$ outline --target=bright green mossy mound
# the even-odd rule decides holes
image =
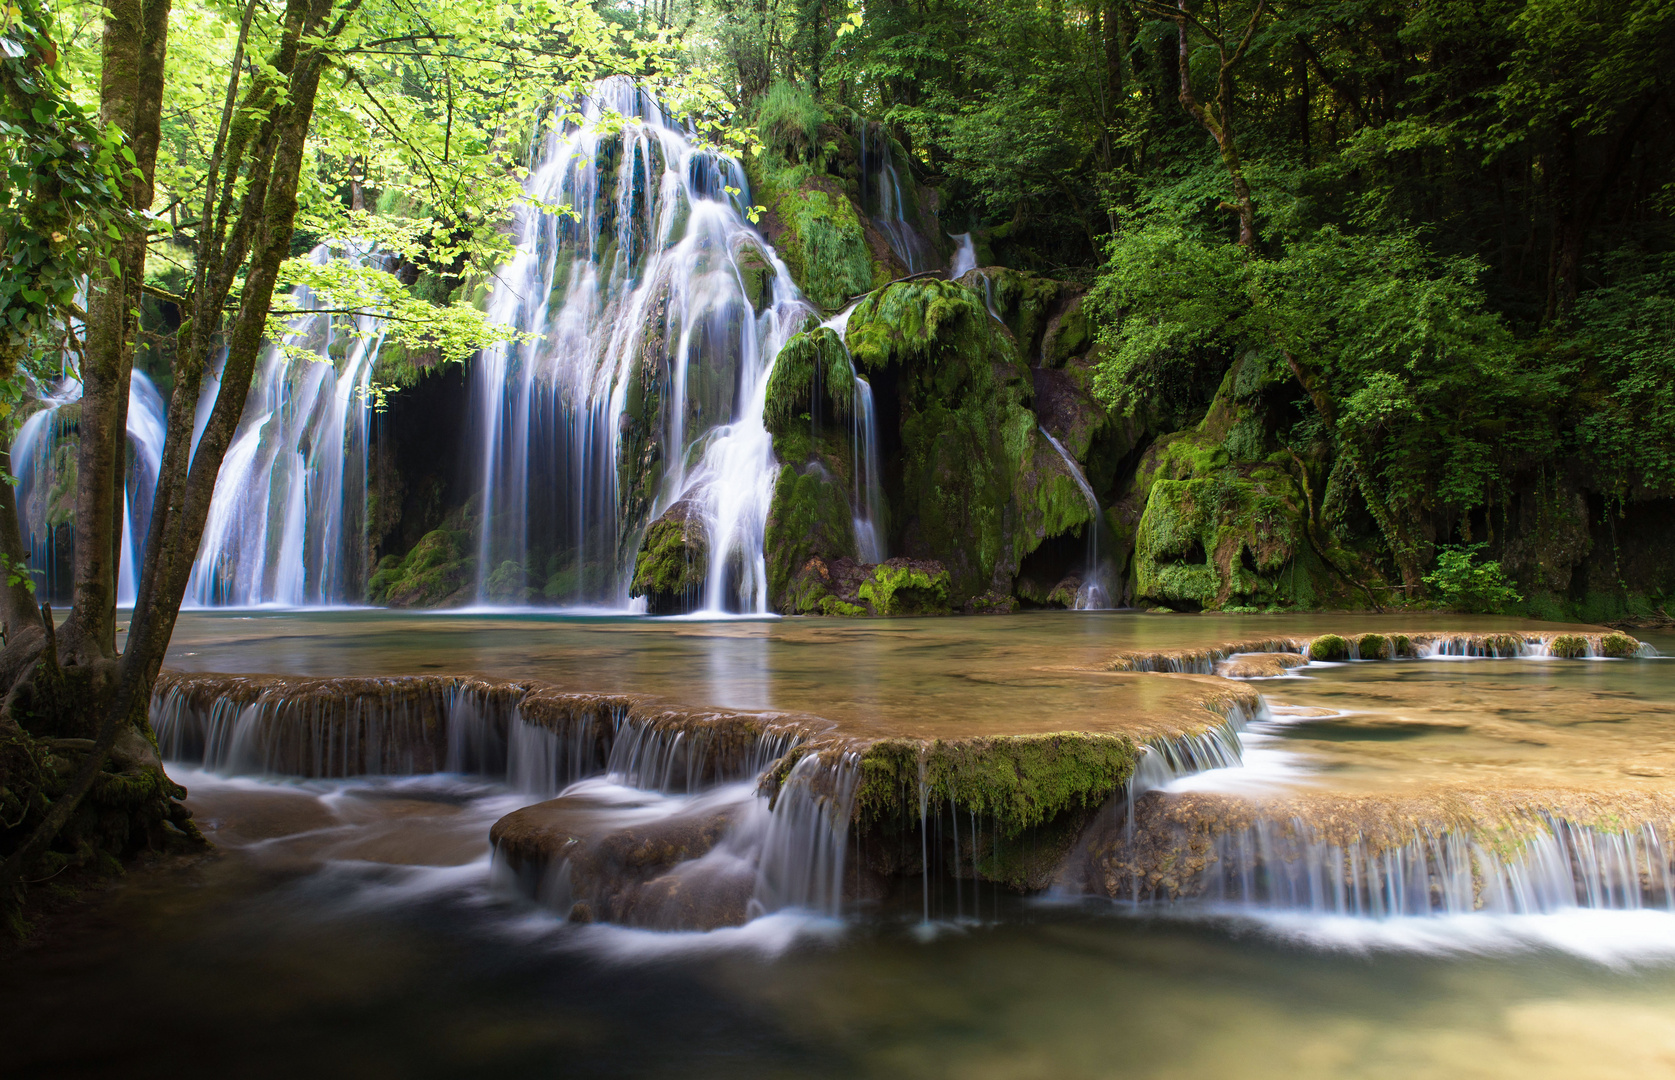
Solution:
[[[1549,642],[1549,654],[1554,657],[1571,659],[1587,657],[1589,650],[1589,644],[1585,636],[1572,634],[1558,635]]]
[[[1308,657],[1313,661],[1333,662],[1344,661],[1350,659],[1350,649],[1348,641],[1339,635],[1327,634],[1313,640],[1308,649]]]
[[[813,330],[795,335],[786,344],[776,359],[770,378],[764,412],[764,422],[771,432],[778,433],[800,419],[807,423],[818,396],[821,414],[837,419],[847,419],[852,412],[855,387],[852,366],[841,339],[830,328],[818,327]]]
[[[786,166],[776,154],[762,154],[747,164],[755,194],[767,210],[763,224],[766,232],[805,297],[829,312],[839,310],[851,299],[880,283],[867,243],[863,223],[835,177],[817,175],[805,166]]]
[[[1640,642],[1627,634],[1619,633],[1606,634],[1600,639],[1599,652],[1601,656],[1612,658],[1631,658],[1637,656],[1640,648]]]
[[[1415,651],[1411,638],[1404,634],[1394,634],[1389,636],[1392,657],[1414,657]]]
[[[862,775],[856,794],[856,820],[863,831],[884,821],[918,822],[921,780],[928,786],[927,811],[934,813],[952,803],[959,810],[991,819],[1007,837],[1046,823],[1068,811],[1098,807],[1131,776],[1139,752],[1131,738],[1118,734],[1071,732],[944,741],[885,740],[870,745],[861,758]]]
[[[683,501],[672,507],[648,527],[640,545],[630,592],[631,597],[645,597],[650,614],[680,614],[697,607],[702,598],[709,560],[708,535],[695,506]]]
[[[1356,654],[1360,660],[1384,660],[1391,659],[1394,654],[1391,641],[1384,635],[1370,633],[1359,636],[1355,642]]]
[[[874,614],[883,616],[915,614],[945,614],[948,607],[949,576],[946,570],[934,571],[911,565],[902,565],[899,559],[874,566],[871,577],[859,585],[858,596],[870,605]]]
[[[438,607],[465,602],[476,577],[477,558],[468,532],[439,529],[425,535],[404,558],[391,555],[384,558],[368,583],[367,598],[369,602],[394,607]]]

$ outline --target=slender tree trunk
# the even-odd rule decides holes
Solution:
[[[0,568],[6,579],[0,583],[0,620],[8,639],[27,626],[40,626],[40,614],[34,594],[27,584],[27,551],[22,537],[14,487],[0,478],[0,555],[5,556],[5,566]],[[11,434],[6,425],[0,423],[0,467],[8,476],[16,476],[10,458]]]
[[[181,483],[175,482],[163,514],[155,512],[147,547],[145,575],[130,627],[129,642],[122,663],[122,693],[136,703],[148,695],[160,668],[178,614],[207,518],[222,460],[243,414],[281,264],[288,257],[297,209],[297,191],[315,99],[326,61],[325,49],[313,47],[299,53],[286,98],[273,127],[273,158],[236,319],[229,334],[218,396]],[[312,0],[304,25],[308,35],[318,34],[331,11],[331,0]],[[351,0],[338,24],[358,7],[359,0]],[[175,467],[184,465],[184,455],[176,453]]]
[[[82,365],[82,417],[79,427],[73,610],[62,637],[67,663],[115,657],[115,605],[127,459],[126,420],[130,381],[146,257],[147,231],[143,213],[153,202],[153,179],[158,143],[170,0],[107,0],[103,45],[100,122],[123,132],[127,151],[133,155],[126,181],[128,205],[135,213],[114,250],[115,267],[96,265],[90,282],[86,340]]]

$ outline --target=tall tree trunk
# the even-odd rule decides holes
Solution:
[[[146,259],[147,227],[143,212],[151,206],[163,91],[169,0],[107,0],[104,30],[100,123],[121,130],[132,157],[125,180],[128,207],[134,212],[114,250],[115,267],[96,265],[91,276],[81,377],[83,390],[78,443],[73,610],[62,635],[66,662],[84,662],[115,657],[115,605],[127,459],[126,422],[130,377]]]
[[[272,129],[272,164],[251,247],[253,252],[241,292],[239,311],[229,334],[218,396],[186,470],[184,454],[176,453],[173,464],[186,475],[175,477],[166,506],[153,513],[142,582],[123,659],[121,695],[127,695],[137,708],[155,681],[184,596],[206,521],[222,461],[239,423],[262,345],[266,319],[283,261],[288,257],[297,209],[299,179],[305,156],[305,144],[321,76],[327,63],[326,47],[313,46],[298,52],[287,95]],[[331,10],[331,0],[311,0],[303,25],[306,36],[319,34]],[[360,0],[349,0],[337,26],[358,8]]]

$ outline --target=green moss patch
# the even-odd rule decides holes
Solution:
[[[645,598],[651,614],[678,614],[694,609],[701,602],[709,561],[709,539],[699,512],[694,505],[683,501],[672,507],[648,527],[641,541],[630,591],[631,596]]]
[[[1326,662],[1336,662],[1348,660],[1350,656],[1350,648],[1347,639],[1335,634],[1327,634],[1313,639],[1308,648],[1308,655],[1311,660]]]
[[[367,585],[367,601],[394,607],[436,607],[460,604],[470,599],[476,578],[477,560],[471,536],[468,532],[439,529],[426,534],[405,557],[385,556]]]
[[[990,819],[1004,836],[1016,837],[1028,829],[1049,823],[1068,811],[1097,808],[1131,776],[1139,753],[1135,743],[1123,734],[1065,732],[946,741],[884,740],[868,746],[861,759],[862,776],[856,793],[856,821],[863,832],[884,824],[916,823],[920,813],[922,783],[927,812],[934,813],[952,803],[957,810]]]

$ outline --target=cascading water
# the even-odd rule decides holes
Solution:
[[[874,221],[896,255],[912,275],[928,268],[931,257],[924,240],[906,218],[901,184],[888,134],[883,126],[863,122],[860,141],[863,204],[875,208]],[[875,137],[878,145],[868,146]]]
[[[855,369],[852,356],[850,360],[854,393],[850,438],[854,484],[851,504],[855,511],[853,522],[859,560],[863,563],[879,563],[888,557],[884,535],[885,503],[880,471],[880,460],[875,403],[871,384]],[[822,324],[836,334],[841,343],[844,339],[849,319],[857,304],[852,304]],[[849,356],[846,342],[845,354]]]
[[[617,77],[600,83],[581,108],[585,123],[547,136],[527,187],[535,201],[574,208],[575,218],[530,206],[520,215],[518,254],[498,275],[490,317],[542,335],[537,341],[490,349],[475,366],[474,388],[483,496],[478,596],[486,602],[533,601],[628,607],[637,544],[648,523],[679,502],[695,509],[708,534],[709,563],[703,607],[710,611],[766,612],[767,596],[763,536],[774,474],[771,438],[761,422],[768,375],[781,346],[813,317],[784,266],[745,219],[749,185],[737,161],[698,146],[633,81]]]
[[[68,435],[63,409],[81,400],[82,383],[69,371],[55,385],[38,396],[44,407],[27,417],[14,440],[10,457],[18,480],[17,500],[21,527],[30,552],[29,565],[47,595],[54,594],[58,570],[56,529],[70,525],[74,494],[73,482],[76,440]],[[160,394],[145,373],[131,372],[127,430],[129,456],[118,572],[118,605],[132,605],[137,589],[137,569],[149,521],[165,433],[166,411]]]
[[[976,268],[976,257],[973,239],[970,232],[959,234],[951,234],[957,245],[948,276],[950,280],[957,281],[967,273]]]
[[[1096,497],[1080,466],[1055,437],[1043,426],[1038,429],[1063,460],[1071,476],[1087,501],[1090,511],[1086,568],[1080,585],[1077,590],[1074,608],[1079,611],[1110,608],[1109,595],[1105,585],[1105,571],[1099,556],[1099,524],[1101,513]]]
[[[189,605],[302,605],[357,601],[365,577],[362,536],[366,497],[371,375],[383,334],[378,318],[321,314],[295,317],[285,344],[312,354],[307,358],[270,344],[250,389],[243,418],[224,459],[187,595]],[[199,403],[197,426],[199,435],[213,406],[217,384],[212,379]],[[311,290],[299,286],[291,299],[303,309],[316,306]],[[318,264],[343,255],[323,244],[311,256]]]

